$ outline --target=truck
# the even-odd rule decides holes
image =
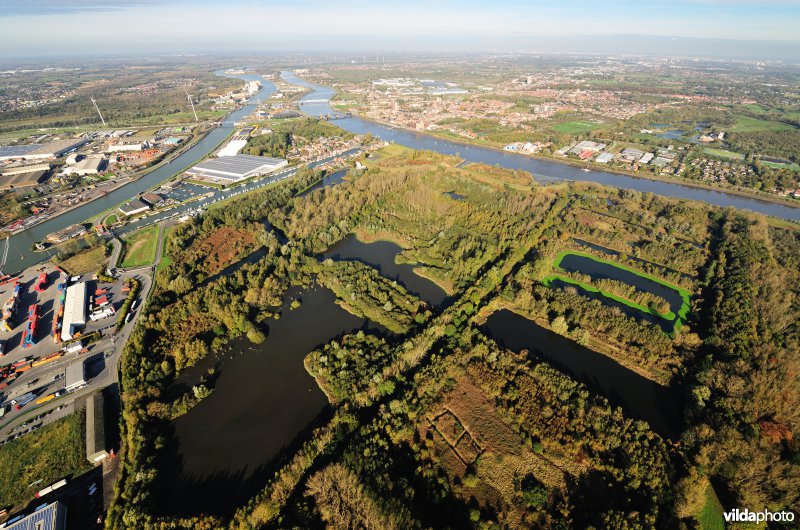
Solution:
[[[11,402],[15,407],[18,411],[20,409],[33,400],[37,397],[35,393],[29,392],[17,398],[12,400]]]
[[[53,393],[52,393],[37,399],[35,401],[36,404],[42,404],[47,402],[55,398],[57,394]]]

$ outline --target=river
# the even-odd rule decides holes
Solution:
[[[800,221],[800,208],[719,191],[697,188],[674,182],[657,181],[596,170],[585,172],[574,166],[476,146],[471,146],[434,137],[430,135],[393,127],[361,119],[357,117],[335,120],[336,125],[351,132],[361,134],[369,133],[386,141],[393,142],[412,148],[435,151],[443,154],[458,156],[468,161],[528,171],[541,181],[563,180],[588,181],[610,186],[678,198],[702,201],[712,205],[725,207],[729,206],[796,221]],[[312,83],[298,77],[287,70],[280,75],[284,81],[313,90],[301,98],[301,109],[306,113],[317,116],[333,113],[328,101],[335,93],[333,89]]]

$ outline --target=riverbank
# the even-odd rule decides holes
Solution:
[[[599,171],[641,179],[687,186],[693,188],[726,193],[746,198],[764,201],[800,209],[800,200],[789,199],[758,191],[709,184],[691,179],[644,174],[613,167],[607,167],[591,163],[591,167]],[[386,127],[429,136],[434,139],[438,139],[470,147],[484,148],[506,154],[513,154],[535,159],[574,167],[582,170],[586,167],[585,162],[558,158],[539,154],[525,153],[517,151],[509,152],[498,146],[474,142],[461,138],[456,138],[437,133],[433,131],[420,131],[412,128],[365,116],[355,111],[351,111],[353,115],[362,120]]]

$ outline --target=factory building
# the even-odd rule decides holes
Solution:
[[[32,513],[26,516],[20,516],[9,519],[3,526],[4,530],[62,530],[66,529],[67,509],[63,503],[57,501],[39,507]]]
[[[85,234],[87,231],[85,227],[81,224],[74,224],[56,232],[47,235],[45,239],[48,242],[55,244],[60,243],[72,238],[78,237]]]
[[[106,446],[104,404],[104,397],[102,391],[94,394],[87,399],[86,406],[86,456],[89,461],[94,464],[104,459],[109,456]]]
[[[127,216],[131,216],[139,214],[149,210],[150,207],[145,203],[138,199],[133,199],[118,208],[120,212]]]
[[[0,146],[0,160],[17,159],[35,160],[40,159],[57,158],[64,155],[70,151],[84,145],[90,141],[86,139],[72,139],[68,140],[60,140],[42,144],[34,144],[15,146]]]
[[[246,155],[236,155],[207,160],[192,167],[186,173],[193,176],[217,180],[228,183],[234,182],[255,176],[270,173],[287,165],[287,161],[284,159]]]
[[[93,175],[99,174],[106,166],[106,160],[103,158],[85,158],[64,170],[64,174],[76,174],[80,176]]]
[[[72,392],[88,385],[86,378],[86,374],[84,361],[82,360],[68,366],[65,372],[65,392]]]
[[[234,156],[238,155],[240,151],[244,148],[247,143],[247,140],[233,139],[224,146],[217,154],[218,157],[223,157]]]
[[[121,142],[116,144],[110,145],[106,148],[106,152],[132,152],[147,150],[150,146],[148,142],[134,143]]]
[[[87,320],[87,290],[85,281],[68,286],[65,300],[61,336],[64,341],[71,340],[76,332],[86,324]]]

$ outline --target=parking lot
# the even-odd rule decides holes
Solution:
[[[116,322],[116,315],[94,321],[88,321],[81,336],[95,335],[91,342],[82,344],[83,348],[76,347],[66,352],[65,344],[54,342],[52,331],[53,320],[57,310],[58,284],[68,279],[50,264],[28,269],[19,276],[20,287],[18,309],[12,320],[12,331],[0,330],[0,338],[6,340],[6,354],[0,358],[0,367],[9,367],[17,363],[36,361],[58,352],[63,354],[50,361],[17,373],[17,378],[7,378],[7,386],[0,391],[0,408],[4,409],[0,423],[0,443],[25,434],[43,425],[74,411],[70,395],[53,396],[59,391],[64,391],[66,368],[74,363],[85,363],[86,379],[90,383],[107,369],[107,358],[113,351],[115,343],[112,339]],[[123,283],[100,284],[90,279],[86,281],[89,301],[104,295],[108,297],[111,305],[118,311],[127,297],[127,293],[122,293]],[[35,303],[39,305],[40,313],[33,346],[27,348],[23,347],[23,335],[27,325],[28,307]],[[0,305],[12,296],[15,284],[13,280],[0,288]],[[33,392],[37,397],[19,410],[13,405],[12,400]],[[47,286],[40,293],[33,289],[42,273],[47,274]],[[49,397],[41,408],[36,400]],[[97,289],[102,289],[107,292],[97,296]]]

